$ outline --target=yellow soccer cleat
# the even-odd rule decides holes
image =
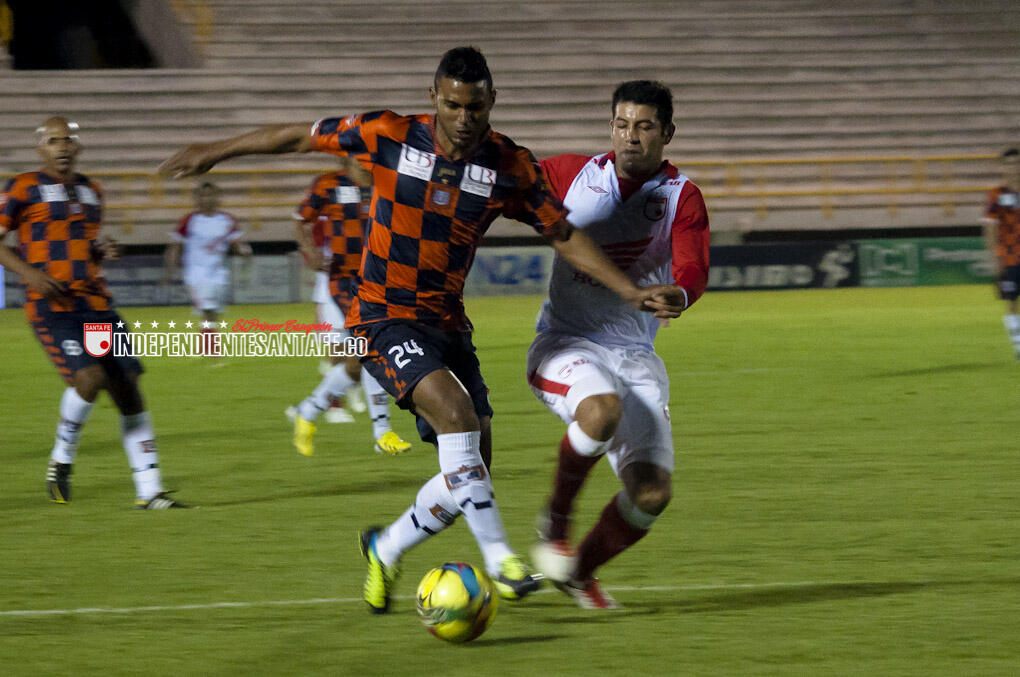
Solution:
[[[411,444],[403,440],[394,431],[390,430],[379,437],[376,441],[374,449],[376,453],[394,455],[402,454],[411,448]]]
[[[532,573],[519,555],[509,555],[500,564],[498,574],[491,578],[497,591],[503,599],[512,600],[518,600],[535,591],[541,586],[542,574]]]
[[[384,564],[378,556],[375,546],[376,539],[381,529],[380,527],[370,527],[359,534],[359,544],[362,553],[368,563],[368,569],[363,589],[363,597],[373,614],[384,614],[389,612],[392,592],[400,573],[399,565],[388,566]]]
[[[299,453],[305,456],[312,456],[314,453],[314,447],[313,438],[317,430],[317,426],[312,422],[302,418],[299,414],[294,418],[294,432],[293,443]]]

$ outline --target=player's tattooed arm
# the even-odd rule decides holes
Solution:
[[[192,144],[180,151],[160,165],[159,171],[164,177],[179,178],[203,174],[220,162],[230,158],[255,154],[280,154],[294,152],[306,152],[311,150],[309,131],[312,127],[312,123],[271,125],[263,127],[243,135],[212,142]]]

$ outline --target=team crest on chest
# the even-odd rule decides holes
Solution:
[[[436,205],[445,206],[449,204],[451,199],[451,194],[445,190],[435,189],[432,193],[432,200]]]
[[[643,212],[645,217],[651,221],[659,221],[664,217],[668,200],[666,196],[656,193],[652,193],[648,197],[645,203]]]

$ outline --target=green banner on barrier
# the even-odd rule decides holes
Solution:
[[[858,242],[861,286],[913,286],[984,283],[992,280],[994,273],[994,262],[981,237],[958,237],[954,238],[866,240]]]

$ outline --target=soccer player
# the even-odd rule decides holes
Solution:
[[[45,477],[50,500],[64,505],[71,500],[71,475],[81,433],[100,391],[106,389],[121,415],[122,438],[136,489],[136,506],[143,509],[183,508],[163,490],[152,422],[137,381],[143,367],[132,357],[115,356],[108,342],[101,357],[90,355],[84,325],[88,323],[111,324],[113,335],[127,332],[123,321],[113,309],[111,297],[101,273],[101,261],[116,258],[116,246],[109,240],[99,239],[103,204],[102,190],[96,183],[73,170],[79,150],[78,125],[62,117],[51,117],[36,129],[37,149],[43,161],[42,171],[23,173],[10,180],[0,195],[0,241],[9,230],[17,233],[17,252],[0,244],[0,264],[20,275],[27,288],[25,312],[38,340],[68,385],[62,396],[55,442]]]
[[[529,350],[527,372],[534,395],[568,425],[560,446],[552,494],[538,522],[540,539],[532,551],[534,565],[585,609],[613,609],[619,605],[597,585],[596,569],[640,540],[669,503],[674,462],[669,409],[669,385],[665,367],[652,346],[660,321],[630,306],[563,256],[555,256],[549,294],[538,316],[536,337]],[[560,155],[541,162],[554,193],[569,210],[568,221],[595,241],[636,285],[673,282],[683,290],[685,309],[690,307],[706,289],[709,252],[708,216],[700,190],[662,155],[674,132],[672,94],[663,84],[650,81],[629,81],[617,86],[612,99],[611,152],[592,156]],[[623,485],[575,552],[570,544],[570,525],[573,502],[593,467],[604,454]]]
[[[363,222],[367,215],[368,202],[362,199],[362,187],[371,188],[371,174],[351,157],[341,157],[341,170],[322,175],[316,179],[297,211],[296,237],[310,267],[317,270],[324,267],[328,272],[317,272],[315,298],[320,322],[330,324],[334,329],[326,335],[329,342],[341,344],[351,335],[344,327],[346,314],[351,304],[361,260],[364,229]],[[317,388],[297,406],[294,418],[294,444],[301,454],[310,456],[314,453],[313,436],[316,431],[315,421],[324,410],[328,419],[334,397],[349,395],[359,381],[366,391],[377,453],[401,454],[412,446],[392,431],[389,420],[389,398],[385,391],[361,365],[359,356],[331,358],[332,365]],[[321,223],[324,227],[324,244],[317,244],[310,231]],[[328,252],[329,258],[323,267],[323,252]]]
[[[489,128],[488,120],[496,95],[484,56],[472,47],[448,50],[438,66],[430,92],[434,113],[405,116],[386,110],[321,120],[311,125],[276,125],[224,141],[191,145],[164,163],[160,169],[169,176],[185,176],[206,171],[221,160],[251,153],[276,153],[313,150],[352,156],[373,173],[371,215],[357,291],[346,321],[353,334],[368,339],[368,353],[362,362],[400,406],[416,414],[421,438],[437,445],[440,472],[424,484],[411,507],[385,529],[371,528],[361,533],[361,547],[369,565],[363,594],[373,613],[387,613],[402,553],[452,524],[456,516],[462,513],[482,552],[486,568],[504,598],[517,599],[539,588],[540,582],[508,545],[488,468],[491,460],[490,407],[463,304],[463,285],[481,237],[499,213],[532,226],[581,271],[604,284],[634,307],[674,317],[682,307],[682,291],[672,286],[638,288],[587,237],[571,228],[561,203],[552,196],[531,152]]]
[[[216,324],[224,308],[230,282],[226,256],[229,251],[242,256],[250,256],[252,252],[250,245],[242,240],[243,234],[232,215],[219,209],[220,189],[208,180],[197,187],[194,194],[195,210],[183,217],[177,230],[169,234],[173,241],[166,249],[164,279],[169,280],[180,264],[183,272],[182,277],[192,300],[194,313],[203,316],[202,333],[206,335],[206,353],[215,356],[216,349],[213,337],[217,334]]]
[[[1020,312],[1018,302],[1020,295],[1020,151],[1011,147],[1000,156],[1003,173],[1002,185],[989,192],[986,205],[985,236],[987,247],[995,254],[998,266],[998,287],[1001,298],[1007,303],[1004,324],[1018,360],[1020,360]]]

